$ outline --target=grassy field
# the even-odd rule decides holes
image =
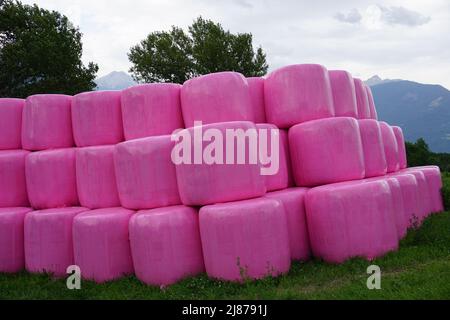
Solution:
[[[406,238],[401,243],[399,251],[390,253],[384,257],[371,262],[360,259],[355,259],[341,265],[331,265],[315,260],[305,263],[294,263],[289,274],[278,278],[270,278],[260,281],[246,283],[242,285],[209,280],[205,275],[189,279],[165,289],[145,286],[134,277],[100,285],[91,282],[83,281],[81,290],[67,290],[65,280],[55,280],[46,275],[32,275],[25,273],[14,275],[0,274],[0,299],[450,299],[450,211],[428,217],[420,229],[410,230]],[[368,290],[366,286],[367,277],[366,270],[371,263],[380,266],[382,273],[381,290]],[[446,201],[448,206],[450,199],[450,174],[444,175]]]

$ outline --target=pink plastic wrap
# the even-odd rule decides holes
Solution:
[[[82,213],[74,218],[73,227],[73,234],[74,254],[75,264],[79,266],[82,271],[82,277],[86,279],[93,280],[99,283],[113,280],[134,273],[130,247],[128,225],[129,227],[129,220],[135,212],[121,208],[108,208],[106,209],[100,209]]]
[[[403,132],[401,128],[397,126],[392,126],[393,131],[397,142],[399,159],[399,169],[405,169],[407,166],[407,159],[405,142]]]
[[[280,128],[288,128],[296,124],[316,119],[332,117],[335,115],[333,103],[333,96],[329,77],[326,68],[320,65],[310,64],[303,64],[299,65],[293,65],[284,67],[273,72],[268,76],[265,82],[265,93],[266,113],[267,121],[278,126]]]
[[[25,253],[26,267],[27,271],[34,273],[51,273],[57,277],[62,277],[66,276],[67,267],[74,264],[73,250],[72,231],[73,220],[76,215],[88,209],[77,207],[71,207],[72,208],[52,209],[38,211],[34,211],[27,214],[25,218],[24,231]]]
[[[7,150],[3,151],[0,151],[0,207],[25,207],[29,206],[26,184],[25,171],[25,160],[29,152],[22,150]]]
[[[384,175],[387,173],[387,164],[385,155],[384,146],[382,138],[380,126],[376,120],[368,119],[358,120],[359,125],[363,149],[364,153],[365,167],[365,177],[372,177]]]
[[[32,150],[36,151],[57,148],[69,148],[73,146],[74,142],[72,133],[71,106],[72,96],[44,94],[42,95],[34,95],[27,98],[23,111],[22,122],[22,145],[23,149]]]
[[[157,136],[128,141],[117,145],[114,156],[115,168],[120,201],[123,207],[133,209],[149,209],[181,204],[180,197],[178,191],[175,165],[172,161],[171,157],[171,153],[175,143],[171,141],[171,136]]]
[[[291,158],[294,176],[297,186],[314,186],[331,183],[364,178],[365,173],[362,143],[357,120],[347,117],[339,117],[337,118],[321,119],[297,125],[290,129],[289,135]]]
[[[200,209],[200,230],[205,264],[207,273],[210,277],[220,279],[232,281],[241,281],[247,279],[259,279],[271,275],[273,276],[288,272],[290,267],[290,257],[289,240],[286,217],[283,206],[278,200],[265,198],[256,199],[206,206]]]
[[[361,79],[354,79],[355,88],[356,94],[357,105],[358,111],[358,115],[359,119],[371,119],[371,116],[369,102],[366,89],[365,88],[364,84]]]
[[[72,115],[73,133],[75,142],[78,147],[115,144],[124,141],[121,106],[121,91],[94,91],[79,94],[73,97],[72,108]]]
[[[318,187],[310,190],[306,196],[306,207],[308,227],[313,255],[330,263],[341,263],[352,257],[364,257],[371,260],[398,248],[398,238],[395,221],[392,212],[392,206],[390,189],[387,182],[379,179],[375,181],[364,181],[348,182]]]
[[[26,101],[22,99],[0,98],[0,150],[7,150],[20,149],[22,148],[21,139],[22,121],[22,117],[23,107]]]
[[[24,244],[24,219],[26,214],[32,210],[29,208],[15,207],[13,208],[0,208],[0,273],[15,273],[21,271],[25,267]]]
[[[289,131],[280,129],[280,132],[281,140],[285,149],[287,166],[288,176],[288,187],[294,187],[295,183],[293,175],[293,171],[292,166],[290,149],[289,142]]]
[[[417,180],[415,176],[411,174],[402,172],[402,173],[397,172],[388,176],[396,178],[400,185],[402,193],[403,203],[405,216],[404,220],[406,224],[407,228],[409,228],[417,218],[420,214],[419,198],[418,189],[418,184]]]
[[[184,278],[204,272],[204,267],[198,220],[198,212],[193,208],[182,206],[176,206],[137,212],[131,219],[129,228],[131,248],[136,277],[148,285],[163,286],[170,285]]]
[[[28,196],[32,207],[36,209],[45,209],[63,207],[78,206],[78,201],[76,181],[75,151],[74,147],[69,149],[62,149],[52,150],[30,153],[27,157],[25,163]]]
[[[372,92],[370,87],[365,85],[365,87],[368,99],[370,114],[370,118],[376,120],[378,120],[378,116],[374,100]]]
[[[266,121],[265,109],[264,92],[264,78],[260,77],[250,77],[252,78],[247,78],[247,80],[250,92],[252,107],[254,114],[254,123],[265,123]]]
[[[419,225],[420,225],[425,218],[432,212],[432,203],[431,198],[428,187],[427,181],[423,172],[419,170],[410,170],[406,172],[413,174],[416,178],[418,186],[418,195],[419,213],[417,217],[413,217]]]
[[[442,186],[442,179],[440,169],[438,166],[423,166],[421,167],[417,167],[409,168],[404,171],[408,172],[410,170],[417,170],[421,171],[424,175],[427,182],[428,187],[430,196],[430,211],[435,213],[444,211],[443,200],[441,192]]]
[[[286,215],[289,238],[291,258],[293,260],[298,260],[305,261],[309,259],[311,252],[310,253],[309,236],[307,226],[306,215],[304,201],[306,193],[310,189],[304,188],[292,188],[284,190],[268,193],[265,197],[277,200],[283,204],[284,210]]]
[[[205,124],[233,121],[255,121],[249,89],[246,78],[241,74],[234,72],[220,72],[206,75],[191,79],[184,83],[181,93],[182,112],[186,128],[193,126],[195,121],[201,121]]]
[[[286,150],[286,138],[287,140],[286,132],[282,130],[278,130],[278,140],[279,166],[278,173],[274,175],[270,175],[264,176],[265,178],[267,191],[274,191],[278,190],[285,189],[289,186],[289,173],[287,153],[290,150]],[[271,151],[271,135],[275,133],[278,128],[274,125],[270,124],[257,124],[256,126],[258,130],[266,130],[267,134],[267,150]],[[264,166],[263,164],[260,165]]]
[[[346,71],[340,70],[332,70],[328,72],[331,84],[334,102],[335,116],[351,117],[358,118],[358,112],[355,87],[353,79],[350,73]]]
[[[395,172],[399,170],[399,153],[397,143],[394,132],[391,126],[390,126],[385,122],[379,122],[382,136],[385,153],[386,160],[387,164],[387,172],[390,173]]]
[[[181,85],[168,83],[154,83],[148,84],[138,85],[127,89],[122,92],[122,109],[124,132],[125,139],[129,140],[146,137],[171,134],[175,130],[184,127],[181,109],[180,95]]]
[[[185,163],[177,164],[176,167],[178,186],[182,203],[186,205],[197,206],[247,199],[261,196],[266,193],[265,178],[261,173],[261,168],[257,161],[253,164],[246,160],[244,164],[237,164],[237,147],[238,143],[234,143],[234,164],[226,164],[226,129],[241,129],[246,132],[249,129],[253,130],[257,141],[256,127],[253,123],[247,122],[228,122],[208,125],[201,127],[186,129],[179,133],[181,137],[188,139],[186,143],[191,142],[191,150],[195,149],[195,144],[202,145],[202,141],[195,142],[197,134],[194,132],[206,131],[210,129],[214,129],[222,134],[218,139],[223,139],[223,164],[216,164],[212,165],[205,161],[200,164],[195,164],[194,151],[191,152],[190,164]],[[248,161],[251,149],[247,148],[250,144],[246,142],[245,157]],[[203,142],[203,146],[202,150],[205,151],[210,142]]]
[[[76,169],[78,197],[81,205],[85,207],[93,209],[102,208],[108,208],[120,206],[120,202],[117,187],[114,164],[114,154],[115,146],[100,146],[98,147],[92,147],[78,148],[76,151]]]

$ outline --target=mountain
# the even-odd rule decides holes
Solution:
[[[375,75],[368,79],[369,80],[364,81],[366,85],[371,86],[378,85],[378,84],[391,82],[402,81],[399,79],[382,79],[377,75]]]
[[[399,125],[403,130],[407,141],[415,142],[419,138],[423,137],[433,152],[450,152],[450,91],[439,85],[435,85],[423,84],[405,80],[387,81],[382,81],[371,86],[377,108],[379,119],[387,122],[392,125]]]
[[[97,85],[97,90],[120,90],[125,89],[137,84],[130,75],[124,72],[119,72],[115,71],[106,75],[95,80],[95,82]]]

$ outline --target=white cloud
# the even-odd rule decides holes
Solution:
[[[355,24],[353,23],[358,23],[362,20],[362,16],[358,10],[359,9],[354,8],[349,11],[350,12],[344,13],[340,12],[336,13],[334,17],[338,20],[342,22],[350,23]]]
[[[431,18],[428,16],[422,15],[421,13],[411,10],[405,8],[400,6],[384,7],[386,6],[379,6],[381,13],[381,19],[385,22],[389,24],[394,25],[419,26],[430,22]]]

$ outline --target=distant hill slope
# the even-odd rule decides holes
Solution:
[[[115,71],[106,75],[95,80],[95,82],[97,85],[97,90],[120,90],[128,88],[136,84],[136,83],[131,76],[124,72],[119,72]]]
[[[428,144],[433,152],[450,152],[450,91],[443,87],[438,85],[431,85],[402,80],[386,81],[371,86],[378,112],[379,118],[391,124],[400,126],[404,130],[405,140],[413,142],[422,137]]]

